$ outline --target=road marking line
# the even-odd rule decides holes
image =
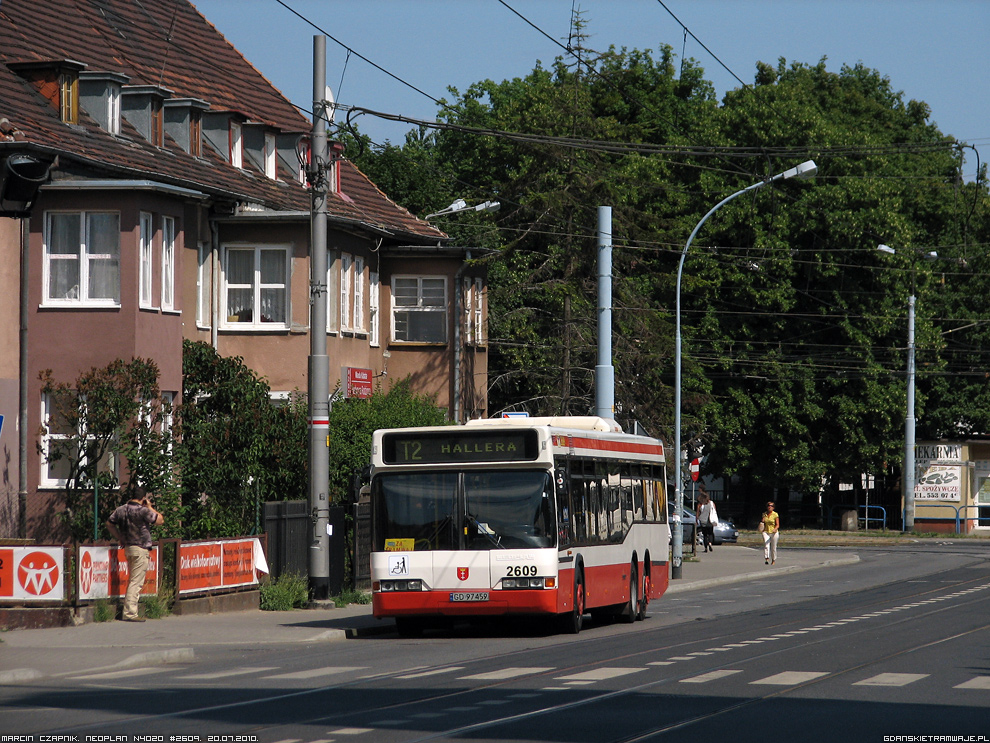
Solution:
[[[687,661],[696,659],[692,656],[675,656],[668,659],[671,661]]]
[[[526,675],[530,675],[548,672],[554,670],[554,667],[511,667],[502,670],[459,677],[459,680],[504,680]]]
[[[643,671],[646,669],[638,668],[631,668],[605,667],[580,673],[555,678],[556,681],[601,681],[619,677]]]
[[[334,730],[328,732],[332,734],[343,735],[358,735],[373,732],[374,728],[364,728],[353,727],[349,728],[342,728]]]
[[[809,681],[828,675],[828,672],[799,672],[792,671],[788,672],[783,672],[758,680],[750,682],[750,684],[759,685],[779,685],[784,686],[791,685],[795,685]]]
[[[267,676],[266,679],[280,679],[289,680],[298,679],[308,679],[321,676],[332,675],[352,671],[363,670],[367,667],[324,667],[308,670]]]
[[[70,677],[77,680],[100,679],[108,679],[123,678],[135,676],[146,675],[159,672],[159,668],[150,667],[152,668],[140,668],[98,673],[74,676]]]
[[[399,679],[412,679],[436,675],[463,670],[464,667],[450,667],[446,668],[437,669],[415,673],[412,673],[398,676]]]
[[[723,670],[717,670],[694,677],[685,679],[681,679],[681,683],[704,683],[717,680],[723,678],[742,672],[741,670],[721,669]]]
[[[970,680],[958,685],[952,688],[961,689],[971,689],[990,690],[990,676],[977,676]]]
[[[853,685],[873,686],[896,687],[905,686],[928,676],[930,674],[888,673],[882,673],[855,683]]]
[[[224,678],[233,676],[264,672],[277,669],[279,667],[241,667],[230,670],[180,676],[177,678],[188,680],[202,680]]]
[[[675,663],[672,661],[655,661],[647,663],[647,665],[652,666],[663,666],[672,665]]]

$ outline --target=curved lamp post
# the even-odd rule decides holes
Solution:
[[[672,558],[671,579],[681,579],[683,555],[683,524],[681,520],[683,505],[681,434],[681,286],[683,268],[686,256],[692,242],[702,226],[713,213],[730,201],[741,195],[768,185],[776,181],[794,178],[812,178],[817,172],[817,166],[813,160],[809,160],[793,168],[751,185],[728,196],[711,208],[696,225],[682,251],[678,268],[676,284],[675,383],[675,449],[676,455],[675,488],[675,518],[672,545]]]

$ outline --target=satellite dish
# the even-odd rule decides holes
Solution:
[[[329,85],[325,85],[325,89],[326,115],[328,125],[334,125],[335,113],[336,109],[334,96]]]

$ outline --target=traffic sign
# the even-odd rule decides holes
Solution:
[[[690,466],[690,472],[692,481],[698,481],[700,473],[700,461],[697,457],[691,461]]]

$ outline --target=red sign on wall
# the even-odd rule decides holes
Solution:
[[[373,392],[373,383],[374,375],[372,369],[367,369],[347,367],[342,367],[342,382],[346,397],[369,398]]]
[[[63,555],[65,551],[60,547],[13,547],[0,549],[0,599],[12,599],[34,601],[61,601],[64,597]]]
[[[179,572],[179,593],[184,594],[203,591],[257,584],[255,553],[257,538],[196,543],[182,543],[179,548],[180,561]]]

